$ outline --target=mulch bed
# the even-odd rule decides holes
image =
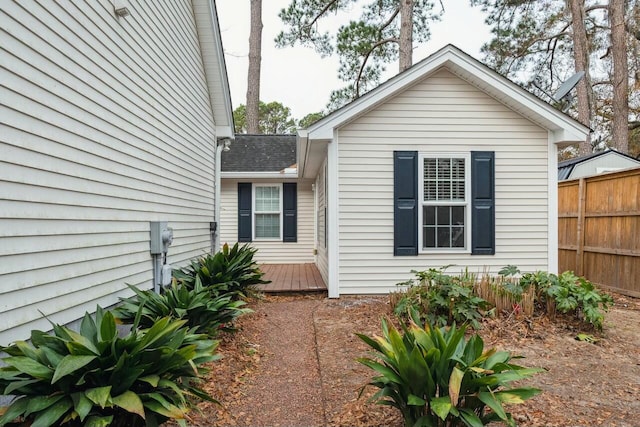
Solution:
[[[357,332],[372,335],[380,332],[380,317],[391,315],[387,297],[343,297],[337,300],[330,300],[318,295],[302,297],[268,297],[251,305],[256,312],[241,319],[238,333],[223,337],[220,347],[221,360],[213,363],[205,387],[222,405],[203,403],[199,406],[201,413],[192,415],[189,425],[199,426],[282,425],[371,426],[402,426],[402,420],[395,409],[369,403],[366,398],[375,390],[366,390],[364,397],[358,398],[359,390],[373,374],[354,360],[367,354],[367,347],[353,334]],[[640,412],[640,335],[637,330],[640,325],[640,303],[638,299],[614,295],[616,305],[606,317],[603,334],[593,334],[599,340],[594,344],[575,340],[575,336],[585,329],[571,318],[558,317],[553,321],[545,317],[486,319],[480,332],[486,347],[495,346],[523,356],[520,365],[543,367],[547,371],[536,376],[526,383],[543,389],[543,394],[510,409],[520,426],[637,426]],[[295,307],[295,301],[302,301],[311,312],[313,329],[301,334],[312,334],[315,341],[315,363],[305,369],[318,369],[319,378],[287,369],[287,363],[264,339],[269,333],[270,321],[288,321],[278,332],[284,336],[305,325],[288,314],[277,311],[282,307]],[[285,401],[277,407],[284,415],[278,418],[272,407],[266,415],[264,402],[258,401],[270,397],[255,391],[271,389],[275,393],[287,393],[292,396],[321,396],[308,399],[292,399],[291,406]],[[275,389],[273,372],[290,372],[290,380],[277,379]],[[285,390],[280,390],[284,380],[286,384]],[[309,422],[290,420],[304,420],[305,413]]]

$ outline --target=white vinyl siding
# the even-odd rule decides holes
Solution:
[[[448,71],[443,69],[426,78],[338,130],[339,222],[339,278],[340,294],[365,293],[385,293],[394,289],[396,284],[411,278],[411,269],[420,270],[454,264],[448,271],[456,274],[468,266],[471,272],[480,273],[484,271],[495,273],[505,265],[514,264],[524,271],[546,269],[548,265],[548,132]],[[393,256],[393,150],[416,151],[432,155],[481,151],[495,151],[496,173],[496,256],[474,256],[464,253],[432,253],[415,256]]]
[[[255,258],[257,262],[270,264],[285,263],[314,263],[313,247],[314,235],[314,195],[312,189],[311,182],[305,181],[299,182],[297,184],[297,242],[282,242],[282,240],[255,240],[249,244],[253,247],[258,249]],[[221,245],[226,243],[233,245],[238,239],[238,180],[232,179],[222,179],[221,192],[221,220],[220,227]],[[281,187],[282,181],[277,182],[273,180],[253,180],[252,188],[258,185],[276,185]],[[248,182],[252,180],[243,180],[240,182]]]
[[[48,2],[44,6],[33,1],[3,2],[0,14],[2,25],[0,55],[0,264],[0,345],[7,345],[11,340],[27,338],[30,329],[50,329],[41,312],[57,323],[68,323],[95,309],[96,304],[106,307],[118,302],[118,297],[132,294],[124,283],[151,289],[152,265],[149,250],[149,221],[167,220],[175,233],[167,261],[177,267],[210,249],[209,221],[213,221],[213,198],[215,129],[191,4],[188,0],[168,2],[143,1],[129,2],[130,17],[115,18],[112,2]]]
[[[328,263],[327,232],[327,218],[326,181],[326,160],[320,168],[315,184],[317,195],[317,207],[316,218],[317,236],[316,247],[317,251],[316,264],[325,283],[328,283]]]

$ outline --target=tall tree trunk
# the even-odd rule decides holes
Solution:
[[[262,0],[250,0],[250,25],[249,48],[248,80],[246,98],[246,118],[247,132],[254,134],[260,133],[259,126],[259,109],[260,87],[261,51],[262,30],[263,26],[261,18],[262,12]]]
[[[613,90],[612,111],[613,115],[612,126],[612,132],[613,146],[618,150],[624,153],[628,153],[629,149],[629,142],[628,119],[629,110],[628,97],[628,71],[626,37],[624,17],[624,0],[610,0],[609,7],[609,18],[611,26],[611,49],[613,64]]]
[[[399,47],[399,72],[402,72],[412,66],[413,40],[413,14],[414,0],[400,0],[400,18],[401,22],[400,24]]]
[[[584,0],[567,0],[569,4],[569,8],[571,12],[573,43],[575,72],[585,71],[584,78],[580,80],[577,86],[578,110],[578,120],[586,126],[590,126],[593,115],[593,108],[591,88],[591,80],[589,70],[589,53],[587,43],[587,37],[585,25],[585,9]],[[584,155],[592,152],[591,139],[588,135],[586,140],[579,144],[579,154]]]

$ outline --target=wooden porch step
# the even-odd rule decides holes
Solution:
[[[307,263],[303,264],[263,264],[259,266],[264,273],[263,279],[272,281],[265,285],[259,285],[260,289],[267,293],[292,292],[323,292],[327,290],[326,284],[324,282],[316,265],[312,263]]]

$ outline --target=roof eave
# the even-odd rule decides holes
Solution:
[[[205,70],[205,74],[213,116],[216,127],[216,139],[234,139],[234,127],[233,112],[227,72],[215,0],[192,0],[195,7],[196,3],[203,11],[205,7],[208,13],[198,16],[206,19],[196,19],[197,32],[204,37],[199,37]],[[222,101],[223,112],[217,111],[216,105]],[[211,50],[204,48],[203,44],[211,44]],[[221,94],[222,100],[215,98],[214,93]],[[212,37],[205,37],[208,31],[212,31]],[[212,74],[218,78],[211,78]]]
[[[298,179],[298,172],[294,172],[288,173],[277,171],[267,171],[263,172],[253,171],[222,171],[220,175],[222,179],[250,179],[248,178],[257,179]]]
[[[463,79],[533,121],[552,132],[554,144],[566,144],[584,141],[589,133],[590,129],[556,109],[506,78],[497,73],[452,45],[448,45],[404,72],[394,77],[351,103],[320,120],[308,128],[308,140],[332,140],[335,130],[375,107],[413,83],[444,67],[449,69]]]

